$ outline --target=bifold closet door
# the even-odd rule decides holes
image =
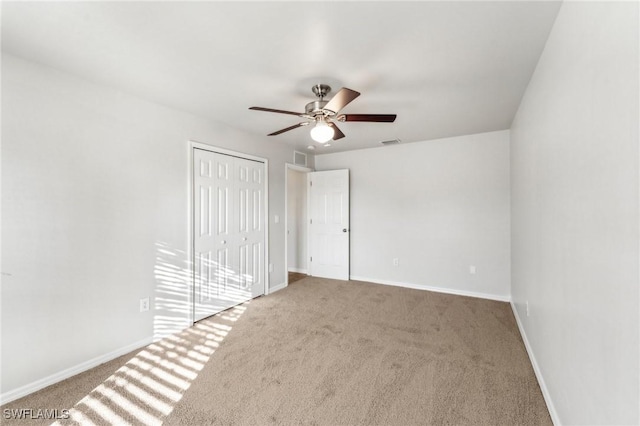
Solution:
[[[264,178],[265,168],[263,163],[199,149],[194,149],[194,287],[194,320],[200,320],[264,293]]]

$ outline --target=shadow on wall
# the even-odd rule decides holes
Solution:
[[[156,287],[154,302],[152,306],[154,334],[154,343],[144,348],[111,376],[82,399],[68,413],[68,418],[58,420],[55,424],[133,424],[160,425],[171,412],[209,361],[213,354],[249,305],[248,301],[191,325],[191,305],[192,277],[191,264],[187,252],[174,249],[167,243],[157,242],[156,247],[156,260],[154,268]],[[245,283],[252,283],[250,277],[237,277],[229,273],[229,282]],[[209,270],[221,271],[221,267],[214,270],[213,265]],[[215,277],[219,284],[220,280],[216,272]]]
[[[253,285],[261,282],[261,262],[251,262],[257,255],[249,256],[249,245],[243,246],[239,252],[238,267],[234,269],[229,264],[228,253],[219,258],[214,258],[211,252],[197,253],[193,272],[191,268],[192,263],[185,251],[175,249],[165,242],[157,242],[154,275],[156,283],[154,302],[152,306],[153,318],[153,341],[157,341],[187,328],[192,325],[193,318],[200,319],[222,311],[251,299]],[[198,299],[192,302],[192,296]]]
[[[165,242],[156,242],[156,260],[154,270],[156,285],[154,302],[152,306],[153,318],[153,337],[154,341],[160,340],[183,330],[191,325],[191,300],[190,295],[192,290],[191,285],[193,279],[189,257],[185,251],[173,249]]]
[[[60,420],[54,424],[133,424],[160,425],[171,412],[206,365],[212,355],[231,330],[234,324],[246,310],[249,302],[243,304],[204,320],[179,333],[169,335],[145,348],[79,402],[69,411],[67,419]],[[167,303],[169,312],[178,312],[185,307],[181,304]],[[166,275],[167,283],[175,281],[182,274],[177,272]],[[171,328],[163,322],[162,333]],[[168,285],[167,294],[172,286]]]

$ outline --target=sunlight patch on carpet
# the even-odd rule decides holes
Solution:
[[[72,424],[93,425],[141,423],[147,425],[160,425],[171,412],[208,362],[221,343],[231,330],[233,325],[246,310],[249,302],[245,303],[206,319],[179,333],[168,336],[146,347],[75,405],[70,411],[70,419],[60,420],[55,425]]]

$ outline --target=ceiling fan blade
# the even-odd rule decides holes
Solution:
[[[286,114],[300,116],[304,116],[302,115],[304,114],[295,112],[282,110],[268,108],[258,107],[251,107],[248,109],[253,110],[278,113]]]
[[[345,114],[338,117],[338,121],[347,121],[370,122],[394,122],[396,118],[396,114]]]
[[[346,88],[341,88],[332,98],[326,105],[323,109],[331,111],[335,113],[339,112],[341,110],[348,104],[360,95],[360,93],[356,91]]]
[[[345,137],[344,133],[339,129],[335,123],[331,122],[327,124],[332,127],[334,130],[334,135],[332,139],[335,140],[337,140]]]
[[[273,136],[278,135],[285,132],[292,130],[299,127],[305,126],[309,124],[309,122],[302,122],[292,126],[276,131],[272,133],[268,134],[268,136]]]

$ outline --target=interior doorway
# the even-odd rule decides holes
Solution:
[[[285,282],[287,286],[291,282],[307,275],[308,271],[308,226],[307,197],[308,193],[307,188],[307,173],[313,171],[308,168],[291,164],[286,164],[285,177],[286,184],[285,205],[285,257],[286,261]]]

